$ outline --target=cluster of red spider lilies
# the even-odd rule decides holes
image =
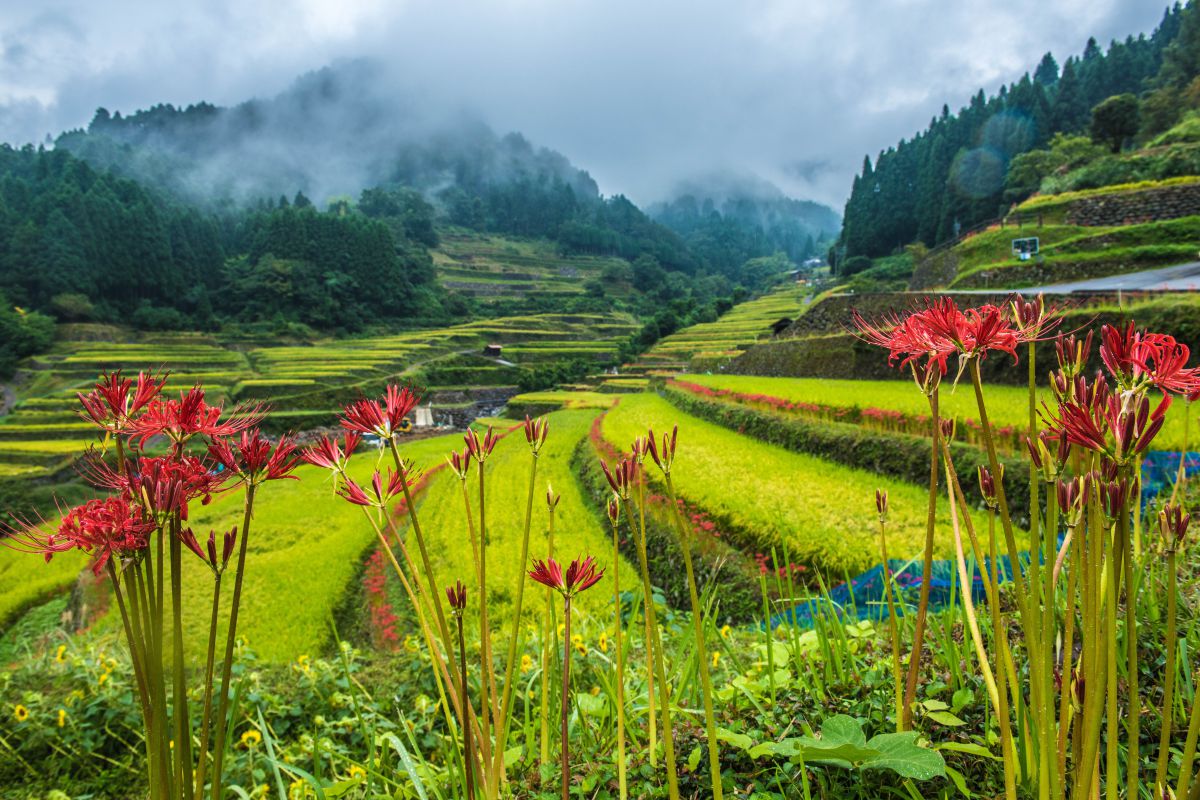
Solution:
[[[861,338],[888,350],[889,362],[909,369],[930,406],[932,449],[924,572],[907,675],[902,681],[895,616],[891,622],[898,727],[908,728],[918,680],[927,606],[940,472],[945,475],[960,577],[967,586],[963,532],[978,563],[994,565],[984,581],[993,624],[989,653],[968,591],[962,595],[971,634],[1001,733],[1007,798],[1015,798],[1020,784],[1044,797],[1090,797],[1102,780],[1114,794],[1122,785],[1132,798],[1147,784],[1139,751],[1142,712],[1139,688],[1138,611],[1148,572],[1158,568],[1160,554],[1143,547],[1138,486],[1140,463],[1162,426],[1175,395],[1190,403],[1200,398],[1200,368],[1188,366],[1189,348],[1167,334],[1140,331],[1135,324],[1101,327],[1099,354],[1104,370],[1087,375],[1094,332],[1055,335],[1057,368],[1048,375],[1054,403],[1036,401],[1036,342],[1049,340],[1064,319],[1056,309],[1017,296],[1006,305],[961,309],[949,298],[938,299],[905,313],[870,322],[855,312],[853,321]],[[1025,348],[1029,374],[1029,413],[1030,553],[1019,551],[1004,484],[1017,478],[1000,470],[979,365],[993,351],[1016,359]],[[957,375],[970,374],[989,463],[978,475],[988,517],[987,551],[980,544],[947,445],[953,423],[938,416],[938,392],[952,356],[957,358]],[[1165,796],[1175,721],[1175,553],[1182,547],[1189,520],[1173,498],[1158,519],[1167,566],[1168,618],[1159,747],[1150,784],[1157,796]],[[1011,563],[1021,639],[1010,642],[999,598],[997,522]],[[1175,794],[1187,798],[1200,724],[1199,703],[1190,714]],[[886,503],[878,505],[882,532],[886,537]],[[1118,665],[1122,668],[1125,691],[1118,693]],[[1182,461],[1176,491],[1184,479]],[[1127,758],[1120,763],[1121,741]]]

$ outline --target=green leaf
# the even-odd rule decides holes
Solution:
[[[930,711],[925,716],[930,719],[939,724],[952,727],[965,725],[966,724],[962,719],[947,711]]]
[[[922,707],[928,712],[949,710],[950,706],[943,701],[935,699],[930,699],[921,703]]]
[[[901,733],[880,734],[870,740],[868,747],[877,751],[877,755],[861,764],[863,769],[889,769],[902,776],[922,781],[945,776],[945,763],[940,753],[934,750],[918,745],[916,741],[917,734],[914,730]]]
[[[971,798],[972,794],[967,786],[964,776],[956,770],[946,765],[945,770],[948,777],[955,785],[958,790],[964,797]]]
[[[944,742],[935,746],[935,749],[949,751],[958,752],[988,758],[994,760],[1003,760],[987,748],[977,743],[949,742]]]
[[[424,785],[419,776],[408,751],[398,737],[392,733],[387,733],[382,736],[396,751],[409,777],[412,781],[420,800],[428,800]]]
[[[960,713],[962,709],[974,702],[974,693],[968,688],[964,687],[956,691],[953,696],[950,710],[956,714]]]
[[[724,728],[718,727],[716,730],[716,737],[718,741],[726,742],[742,750],[749,750],[754,744],[754,740],[746,734],[734,732]]]
[[[822,724],[821,733],[821,740],[829,743],[862,745],[866,743],[866,737],[859,722],[852,717],[840,714],[829,718]]]
[[[690,753],[687,760],[687,767],[689,772],[695,772],[699,765],[700,760],[702,756],[702,749],[698,744]]]

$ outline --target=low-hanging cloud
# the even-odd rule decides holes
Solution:
[[[204,100],[224,105],[277,94],[302,73],[346,59],[371,58],[387,65],[377,80],[395,82],[397,95],[417,96],[449,113],[469,109],[500,131],[519,130],[537,144],[556,148],[591,173],[605,193],[624,192],[643,204],[663,197],[679,184],[706,173],[752,173],[774,182],[790,194],[840,205],[865,152],[873,154],[920,129],[947,103],[957,109],[981,86],[991,91],[1032,68],[1047,49],[1060,59],[1080,51],[1090,34],[1102,42],[1152,30],[1165,9],[1165,0],[961,0],[852,0],[848,2],[661,0],[446,2],[369,0],[226,0],[186,3],[53,1],[0,7],[0,140],[23,143],[86,124],[98,106],[127,112],[161,102],[184,105]]]

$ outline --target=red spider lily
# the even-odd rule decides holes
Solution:
[[[1052,432],[1065,437],[1069,443],[1081,446],[1099,452],[1104,452],[1107,447],[1104,415],[1101,407],[1066,401],[1059,404],[1056,418],[1043,403],[1044,412],[1040,412],[1042,417]]]
[[[540,418],[532,420],[526,415],[523,425],[526,438],[533,454],[537,455],[540,451],[546,440],[548,433],[548,421],[544,418]]]
[[[35,522],[23,521],[15,528],[9,528],[0,540],[6,547],[23,552],[42,554],[47,562],[57,553],[77,549],[93,555],[92,572],[98,576],[113,556],[131,556],[146,548],[150,534],[156,527],[154,521],[145,517],[141,508],[122,496],[91,500],[64,513],[56,530],[47,533],[45,521],[40,519]]]
[[[1113,377],[1122,388],[1133,388],[1135,382],[1141,373],[1137,361],[1137,354],[1142,336],[1136,331],[1134,322],[1130,321],[1127,327],[1123,330],[1107,325],[1102,326],[1100,353],[1103,362]]]
[[[465,448],[462,452],[454,451],[447,457],[447,461],[453,473],[461,480],[465,480],[469,471],[471,460],[470,450]]]
[[[490,426],[485,433],[485,437],[481,440],[474,429],[469,428],[464,435],[467,453],[479,463],[482,464],[492,452],[501,439]]]
[[[132,379],[123,378],[119,370],[113,373],[102,373],[101,378],[90,392],[76,394],[83,408],[80,416],[91,421],[103,430],[115,434],[124,433],[131,418],[143,410],[150,402],[158,397],[167,378],[167,373],[156,376],[139,371],[133,396],[129,395],[135,384]]]
[[[300,463],[295,454],[295,443],[287,436],[282,437],[274,446],[256,429],[250,431],[243,431],[237,440],[223,437],[216,439],[210,444],[209,451],[214,460],[230,473],[255,486],[265,481],[296,477],[290,474]]]
[[[647,446],[652,459],[659,468],[665,473],[669,472],[674,460],[677,441],[678,428],[676,424],[670,434],[663,434],[660,447],[656,442],[653,429],[648,429],[647,440]]]
[[[619,524],[620,510],[620,500],[617,496],[613,496],[608,502],[606,506],[606,515],[611,525],[615,528]]]
[[[1090,403],[1060,402],[1057,418],[1047,412],[1041,415],[1054,436],[1065,436],[1068,442],[1103,454],[1118,461],[1123,461],[1145,452],[1165,422],[1165,415],[1171,404],[1171,395],[1165,395],[1162,401],[1151,412],[1149,398],[1128,396],[1134,407],[1128,407],[1118,395],[1093,395]]]
[[[1065,480],[1059,480],[1056,484],[1056,493],[1059,509],[1065,516],[1065,521],[1067,525],[1072,527],[1078,525],[1089,502],[1092,480],[1086,476]]]
[[[956,349],[952,341],[935,335],[933,328],[926,324],[921,312],[913,312],[904,317],[888,315],[875,322],[868,322],[856,309],[852,314],[852,320],[857,336],[867,342],[889,350],[888,363],[893,364],[900,358],[899,368],[904,368],[927,356],[926,371],[936,370],[938,374],[945,375],[947,371],[947,359]]]
[[[465,609],[467,600],[466,593],[466,588],[459,579],[453,586],[448,586],[445,590],[449,603],[453,611],[459,614]]]
[[[601,460],[601,467],[608,482],[614,493],[622,500],[629,500],[630,490],[635,482],[637,467],[636,463],[630,459],[622,458],[611,470],[607,463]]]
[[[1187,368],[1186,364],[1190,355],[1190,349],[1185,345],[1178,342],[1172,336],[1160,334],[1145,334],[1135,349],[1133,360],[1149,382],[1163,392],[1170,392],[1186,396],[1200,390],[1200,368]]]
[[[149,511],[157,514],[177,512],[186,520],[190,503],[198,498],[206,506],[213,495],[222,489],[223,477],[214,472],[208,463],[194,456],[167,457],[143,457],[130,461],[126,472],[115,471],[99,458],[84,459],[79,472],[94,485],[137,500]]]
[[[235,415],[222,421],[223,406],[210,406],[204,401],[204,388],[197,386],[186,392],[181,392],[178,400],[155,399],[146,408],[145,412],[128,426],[128,431],[143,448],[147,441],[157,435],[164,435],[179,448],[193,437],[200,435],[212,438],[236,435],[257,425],[265,415],[261,406],[241,406],[234,410]]]
[[[210,531],[205,548],[201,548],[193,531],[188,527],[179,532],[179,540],[194,553],[212,569],[215,574],[219,575],[223,573],[233,552],[238,533],[237,528],[233,527],[222,535],[222,543],[220,553],[218,554],[215,532]]]
[[[1034,300],[1026,301],[1019,292],[1012,299],[1010,304],[1018,338],[1021,343],[1027,343],[1039,341],[1049,337],[1047,335],[1061,324],[1063,319],[1061,312],[1055,305],[1047,308],[1043,295],[1039,294]]]
[[[588,589],[600,580],[604,574],[604,569],[597,570],[593,557],[589,556],[581,560],[577,558],[572,561],[564,574],[559,564],[551,556],[544,561],[534,560],[532,570],[528,573],[530,578],[558,592],[568,598]]]
[[[398,430],[402,422],[420,402],[420,395],[409,386],[399,387],[393,384],[388,386],[382,402],[365,398],[352,402],[343,409],[343,417],[340,422],[343,428],[365,434],[372,433],[389,440],[394,432]]]
[[[1160,529],[1169,552],[1175,551],[1184,541],[1190,522],[1190,515],[1180,506],[1168,503],[1159,513]]]
[[[361,434],[356,431],[347,431],[340,442],[336,437],[323,437],[320,441],[301,452],[300,458],[308,464],[330,470],[337,473],[344,472],[349,458],[357,448],[361,440]]]
[[[1078,339],[1074,334],[1066,335],[1059,333],[1055,341],[1055,347],[1060,370],[1068,377],[1072,377],[1082,372],[1089,358],[1093,342],[1093,331],[1088,331],[1084,339]]]
[[[369,489],[369,493],[348,477],[337,493],[349,502],[356,505],[383,508],[395,497],[403,492],[403,487],[401,473],[388,470],[388,477],[386,483],[377,469],[373,474]]]

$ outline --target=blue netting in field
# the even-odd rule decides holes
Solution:
[[[801,627],[812,626],[814,617],[821,614],[835,614],[843,619],[886,619],[887,613],[883,566],[879,565],[847,582],[833,587],[828,592],[831,605],[820,598],[813,598],[773,616],[771,622],[773,627],[790,620]],[[1152,451],[1147,454],[1141,468],[1143,506],[1163,489],[1172,485],[1178,472],[1181,454],[1177,451]],[[891,560],[888,565],[894,577],[898,612],[903,614],[907,607],[915,607],[921,583],[921,564],[919,560]],[[930,583],[930,608],[941,608],[953,601],[958,602],[958,574],[954,561],[943,560],[933,562]],[[969,559],[967,564],[972,582],[972,597],[978,601],[985,597],[979,564]],[[1186,454],[1185,467],[1187,474],[1200,473],[1200,453],[1190,451]],[[998,566],[1002,579],[1011,579],[1011,561],[1005,556],[998,559]]]

